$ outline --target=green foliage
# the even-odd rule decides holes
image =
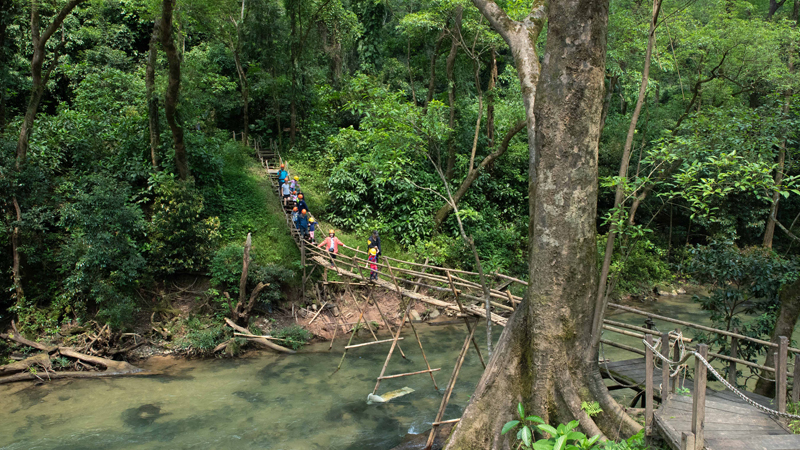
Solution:
[[[285,339],[285,341],[279,341],[280,345],[296,350],[303,346],[313,338],[312,333],[296,324],[293,324],[287,327],[282,328],[271,333],[271,336],[276,338]]]
[[[599,442],[600,434],[589,438],[582,433],[574,431],[580,423],[576,420],[566,424],[560,424],[556,427],[548,425],[538,416],[525,416],[524,406],[519,402],[517,412],[520,420],[513,420],[505,423],[500,433],[504,435],[510,431],[517,429],[516,437],[518,444],[515,448],[530,450],[583,450],[594,449],[617,450],[645,450],[650,447],[645,444],[644,429],[635,435],[619,442],[610,441],[604,442]],[[602,412],[597,403],[590,404],[583,402],[581,408],[591,416]],[[549,437],[536,439],[535,432]]]
[[[790,279],[796,272],[796,265],[779,256],[769,249],[754,247],[741,249],[730,243],[715,242],[707,246],[699,246],[692,250],[692,258],[686,266],[686,272],[699,282],[712,285],[711,295],[694,297],[704,310],[710,311],[710,318],[715,325],[727,330],[742,326],[739,314],[752,314],[776,305],[778,291],[781,285]]]
[[[581,408],[585,413],[591,417],[593,417],[603,412],[602,408],[600,407],[598,402],[587,403],[585,401],[581,403]]]
[[[201,317],[193,316],[183,322],[182,326],[184,334],[177,342],[177,345],[180,350],[193,354],[205,355],[209,354],[215,347],[226,339],[227,328],[222,323],[215,323]]]
[[[62,193],[70,203],[63,209],[59,225],[68,233],[58,257],[60,264],[59,271],[65,278],[54,307],[64,314],[85,316],[88,307],[97,306],[97,318],[117,329],[129,320],[135,308],[134,292],[146,272],[146,261],[141,251],[146,225],[142,212],[133,202],[130,186],[125,183],[103,176],[87,176],[80,185],[62,185]]]
[[[519,402],[517,412],[520,419],[507,422],[502,429],[501,434],[505,434],[514,429],[518,428],[516,439],[522,442],[520,448],[536,450],[580,450],[597,448],[595,444],[599,440],[600,434],[588,439],[584,434],[573,430],[579,426],[579,421],[573,421],[568,424],[559,424],[557,428],[547,424],[538,416],[526,416],[523,405]],[[549,438],[535,439],[534,431],[549,434]]]
[[[217,251],[211,259],[210,270],[212,278],[211,283],[235,297],[239,294],[239,285],[242,274],[242,265],[244,250],[243,246],[229,245]],[[258,300],[263,304],[276,304],[282,296],[282,289],[293,276],[293,272],[277,265],[271,264],[262,265],[256,262],[256,252],[254,248],[251,252],[251,262],[248,270],[247,287],[248,293],[260,282],[270,285],[263,289]]]
[[[192,182],[180,182],[171,177],[160,174],[153,179],[153,189],[156,195],[153,215],[150,226],[150,251],[153,266],[157,272],[168,274],[176,272],[201,270],[208,262],[219,235],[220,224],[218,217],[209,217],[205,214],[203,197],[195,188]]]
[[[665,259],[665,250],[655,244],[645,237],[633,238],[628,237],[628,239],[620,238],[615,239],[615,251],[612,257],[610,272],[611,279],[615,280],[615,293],[638,293],[651,291],[656,284],[670,282],[674,277]],[[607,236],[598,236],[598,266],[602,264],[605,251]],[[629,243],[626,247],[625,241]]]

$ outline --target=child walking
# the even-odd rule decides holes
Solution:
[[[371,248],[369,251],[368,263],[370,271],[370,280],[374,282],[378,279],[377,263],[378,261],[377,256],[377,252],[376,248]]]
[[[311,217],[309,220],[308,232],[311,243],[315,243],[315,239],[314,235],[317,222],[316,222],[315,218]]]

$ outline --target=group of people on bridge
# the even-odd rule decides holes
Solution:
[[[320,248],[325,248],[332,256],[331,263],[334,267],[334,260],[339,252],[339,247],[345,245],[335,234],[335,230],[330,229],[328,235],[321,243],[317,244],[315,238],[316,220],[310,213],[299,183],[299,176],[290,177],[285,168],[285,164],[281,164],[278,172],[279,190],[281,194],[284,209],[288,212],[291,207],[291,219],[301,238]],[[378,258],[381,254],[381,245],[378,231],[375,229],[367,241],[368,247],[368,265],[370,269],[370,280],[376,280],[378,276],[377,264]]]

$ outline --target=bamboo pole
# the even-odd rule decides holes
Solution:
[[[334,372],[334,374],[339,371],[345,359],[348,350],[356,333],[355,332],[355,328],[354,326],[354,331],[351,335],[347,345],[346,345],[341,359],[339,364]],[[360,322],[363,317],[363,311],[360,315],[358,320],[356,324],[360,323]]]
[[[436,390],[438,391],[438,387],[435,380],[425,353],[418,334],[416,331],[413,321],[409,320],[409,323],[417,341],[426,365],[428,368],[433,383]],[[400,295],[401,301],[403,296],[402,290],[399,285],[390,265],[389,264],[388,259],[386,259],[388,269],[391,276]],[[414,300],[410,298],[409,300],[413,305]]]
[[[372,394],[375,395],[380,385],[381,380],[384,374],[390,360],[391,356],[399,338],[399,335],[405,322],[405,319],[412,305],[412,301],[409,301],[402,318],[400,324],[398,328],[384,364],[373,391]]]
[[[388,379],[396,378],[414,375],[428,373],[432,374],[434,372],[442,370],[440,368],[436,368],[434,369],[428,369],[414,372],[404,373],[392,375],[384,376],[380,377],[381,380]]]
[[[482,365],[485,370],[486,364],[483,359],[482,354],[478,345],[473,336],[475,327],[472,327],[469,322],[469,320],[465,315],[464,320],[468,331],[472,337],[472,342],[477,352]],[[466,314],[466,313],[460,301],[459,296],[459,292],[455,288],[451,281],[451,288],[453,292],[457,304],[462,314]]]
[[[432,426],[425,448],[430,449],[437,433],[437,424],[441,423],[442,418],[454,387],[459,372],[462,366],[471,341],[474,342],[474,332],[477,327],[474,327],[470,330],[468,325],[469,332],[463,344],[444,395],[435,419]]]
[[[372,341],[370,342],[346,346],[346,349],[356,348],[361,347],[368,346],[376,344],[384,343],[393,341],[393,339],[384,339],[386,340]],[[402,337],[397,340],[405,340]]]
[[[390,323],[382,311],[377,300],[374,303],[380,315],[390,334],[394,334]],[[370,300],[372,296],[372,285],[368,289],[368,298],[364,298],[368,306]],[[402,349],[398,343],[398,350],[400,351],[401,355],[404,359],[408,359],[407,358]],[[363,279],[364,276],[361,270],[360,266],[358,268],[359,274]]]

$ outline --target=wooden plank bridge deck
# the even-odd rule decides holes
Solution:
[[[705,439],[705,448],[711,450],[800,450],[800,435],[795,435],[779,420],[748,404],[728,389],[720,392],[706,387],[704,431]],[[681,434],[691,431],[693,383],[685,383],[685,387],[689,389],[691,395],[668,394],[654,415],[654,424],[657,431],[671,448],[681,450]],[[635,358],[612,362],[600,363],[601,372],[604,378],[611,378],[625,385],[634,385],[644,391],[646,374],[645,358]],[[775,409],[772,399],[756,394],[744,392],[749,398],[762,405]],[[655,394],[660,396],[661,372],[656,369],[653,373],[653,383]]]

